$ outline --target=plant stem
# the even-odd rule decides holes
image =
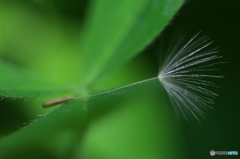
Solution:
[[[79,97],[62,98],[57,99],[47,102],[42,105],[43,107],[47,107],[63,103],[67,102],[74,99],[78,99],[91,97],[100,95],[110,93],[114,91],[115,91],[128,87],[138,84],[153,80],[158,79],[158,77],[154,77],[149,79],[148,79],[137,82],[127,85],[114,89],[107,91],[95,94],[85,96]]]

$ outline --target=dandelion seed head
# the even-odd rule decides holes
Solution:
[[[163,76],[160,74],[159,73],[158,78],[160,81],[163,80]]]
[[[176,41],[171,44],[171,48],[167,50],[167,55],[162,62],[161,68],[158,77],[159,80],[162,84],[175,108],[179,112],[187,119],[189,113],[193,116],[200,122],[200,117],[205,117],[205,113],[211,106],[214,102],[214,98],[218,96],[215,92],[210,89],[213,87],[218,87],[211,79],[218,78],[223,78],[223,76],[214,74],[215,71],[219,70],[213,66],[223,63],[218,61],[223,56],[219,56],[216,48],[212,49],[209,49],[213,42],[211,39],[205,36],[200,36],[200,32],[199,32],[185,43],[186,37],[181,35]]]

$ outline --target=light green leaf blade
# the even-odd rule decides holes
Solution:
[[[39,97],[55,95],[60,94],[70,94],[74,92],[74,91],[73,87],[67,86],[62,85],[62,84],[45,78],[32,71],[16,66],[13,65],[0,60],[0,96],[9,97],[14,97],[18,98],[23,97]]]
[[[158,97],[163,97],[161,90],[159,80],[154,80],[147,82],[110,93],[85,99],[78,99],[65,104],[49,113],[45,115],[40,119],[16,132],[5,137],[0,140],[0,158],[15,158],[19,156],[30,158],[40,158],[42,154],[51,155],[56,158],[113,158],[117,157],[122,158],[157,158],[169,155],[169,158],[175,158],[175,154],[170,155],[168,152],[173,151],[178,154],[179,141],[175,140],[175,136],[177,135],[176,128],[166,112],[170,108],[166,108],[165,103],[161,101],[162,106]],[[161,140],[168,144],[162,145]],[[129,145],[126,146],[126,142],[130,142]],[[157,148],[160,147],[161,151]]]
[[[154,39],[165,27],[182,4],[184,0],[139,0],[138,2],[126,0],[119,1],[103,0],[98,0],[92,5],[85,29],[83,31],[84,35],[82,39],[82,50],[85,55],[85,72],[82,73],[86,76],[83,81],[84,85],[92,84],[102,79],[121,66],[131,58],[136,55]]]

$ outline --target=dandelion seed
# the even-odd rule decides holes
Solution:
[[[158,79],[161,83],[165,89],[174,107],[179,112],[187,119],[189,114],[193,115],[200,123],[200,117],[204,117],[206,112],[211,106],[214,102],[214,98],[218,96],[215,92],[209,89],[211,87],[219,87],[213,82],[211,82],[211,79],[216,78],[224,78],[220,75],[215,75],[211,73],[218,70],[218,69],[212,67],[218,64],[225,63],[217,61],[219,59],[223,56],[219,56],[217,49],[207,49],[213,42],[208,37],[204,36],[200,36],[200,32],[190,39],[184,44],[185,36],[180,36],[177,41],[172,43],[171,46],[166,53],[166,56],[162,62],[161,68],[158,76],[153,78],[148,79],[134,83],[118,88],[104,92],[96,94],[80,97],[66,98],[62,98],[51,101],[42,105],[45,107],[47,107],[61,103],[66,102],[73,99],[77,99],[95,96],[113,92],[121,89],[141,83],[149,81]]]
[[[216,60],[223,57],[218,55],[216,49],[208,50],[208,47],[213,43],[210,39],[205,36],[200,36],[200,31],[184,45],[181,43],[186,39],[183,35],[178,41],[174,47],[168,51],[167,56],[164,61],[158,76],[159,79],[166,91],[170,99],[173,104],[183,115],[187,120],[187,114],[191,114],[199,121],[199,117],[205,117],[205,111],[211,108],[210,104],[214,104],[214,98],[218,95],[214,92],[210,90],[210,87],[217,87],[214,82],[209,81],[213,78],[223,78],[223,76],[210,74],[214,71],[219,70],[211,67],[224,62],[219,62]]]

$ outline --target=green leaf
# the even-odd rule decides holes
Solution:
[[[183,0],[141,0],[137,1],[125,0],[118,1],[104,0],[99,0],[94,2],[89,12],[89,17],[86,23],[85,29],[83,31],[84,35],[82,39],[82,50],[85,55],[85,63],[84,67],[85,71],[83,74],[85,75],[83,85],[94,84],[103,78],[107,76],[145,48],[165,27],[179,8],[183,2]]]
[[[73,74],[78,74],[83,76],[81,84],[82,88],[86,88],[90,84],[94,84],[112,72],[142,50],[147,44],[151,42],[154,38],[164,27],[179,7],[180,7],[182,0],[169,1],[167,0],[163,1],[141,0],[137,2],[125,0],[121,1],[100,0],[98,1],[94,1],[89,11],[89,15],[86,21],[85,29],[83,29],[84,36],[82,38],[82,49],[85,55],[82,61],[86,61],[83,68],[84,69],[83,73],[77,73],[78,68],[70,73],[66,73],[71,71],[63,69],[56,70],[60,66],[64,68],[66,64],[63,61],[67,58],[62,58],[62,63],[57,62],[52,62],[55,70],[55,72],[59,72],[63,71],[65,76]],[[50,81],[37,75],[16,67],[8,69],[1,61],[0,66],[0,95],[8,97],[23,97],[46,96],[60,93],[64,93],[73,95],[79,87],[70,86],[56,81]],[[74,59],[70,65],[76,67],[77,63]],[[46,65],[44,70],[51,70],[53,67],[47,68],[52,65]],[[55,58],[51,56],[47,58]],[[78,75],[74,78],[80,77]]]
[[[60,107],[47,114],[43,115],[41,119],[36,120],[29,125],[22,128],[18,131],[5,137],[0,140],[0,158],[18,158],[19,155],[23,158],[42,158],[41,154],[43,151],[45,155],[60,158],[68,158],[68,154],[72,145],[74,145],[74,142],[79,141],[79,139],[84,130],[83,128],[85,124],[86,116],[86,112],[84,100],[79,100],[79,102],[71,102],[63,107]]]
[[[0,140],[0,158],[16,158],[20,156],[24,158],[41,158],[43,153],[47,156],[52,156],[52,158],[105,158],[122,158],[127,159],[140,158],[138,159],[148,158],[153,159],[168,156],[168,158],[176,158],[178,151],[177,146],[180,142],[174,138],[177,136],[176,125],[170,122],[169,116],[166,112],[168,112],[170,107],[166,107],[164,102],[159,103],[159,97],[163,98],[159,81],[157,80],[150,81],[110,93],[97,96],[86,99],[77,99],[61,106],[29,125],[14,133],[7,136]],[[162,141],[169,144],[162,145]],[[169,154],[172,150],[176,153]]]
[[[145,104],[151,102],[159,106],[157,102],[158,97],[155,91],[148,91],[149,85],[146,83],[141,85],[141,91],[138,90],[136,85],[132,87],[120,90],[107,94],[86,99],[82,99],[74,100],[55,109],[38,120],[14,133],[4,137],[0,141],[0,158],[17,158],[20,156],[24,158],[45,158],[41,154],[45,154],[54,158],[74,158],[77,156],[89,156],[88,140],[83,143],[87,143],[83,154],[78,154],[82,146],[83,134],[87,133],[88,127],[93,123],[119,107],[134,105],[134,109],[131,109],[128,119],[131,120],[131,115],[133,120],[131,132],[127,139],[129,139],[141,130],[141,124],[149,117],[149,122],[156,122],[148,127],[153,133],[144,130],[136,139],[140,141],[142,136],[149,136],[143,141],[151,141],[147,145],[151,145],[154,139],[148,140],[151,135],[157,136],[158,134],[154,133],[157,123],[155,118],[151,118],[153,110],[146,114],[144,113],[152,108]],[[82,86],[86,87],[90,84],[94,84],[108,75],[118,68],[146,47],[161,31],[166,25],[181,5],[184,0],[139,0],[138,2],[126,0],[119,1],[103,0],[94,0],[87,18],[85,29],[83,29],[84,36],[82,36],[82,50],[85,55],[83,69],[86,70],[82,73],[84,76]],[[26,71],[11,68],[3,65],[0,70],[1,78],[0,88],[5,88],[0,91],[2,95],[13,97],[19,97],[37,95],[50,95],[45,91],[56,90],[62,88],[60,83],[46,81]],[[167,116],[163,110],[161,122],[161,129],[158,128],[156,132],[167,129],[170,125]],[[123,152],[129,148],[120,143],[119,147],[115,147],[106,154],[117,153],[117,149]],[[146,156],[150,157],[152,153],[159,158],[157,146],[152,146],[154,149],[150,146]],[[134,149],[133,158],[142,156],[137,154],[137,151],[145,151],[145,146]],[[159,141],[173,137],[165,132],[160,135]],[[136,111],[141,103],[144,109],[140,109],[137,117],[134,116]],[[147,115],[141,120],[138,119],[142,114]],[[147,92],[150,96],[146,96],[139,92]],[[134,124],[140,125],[136,130],[133,127]],[[170,149],[177,142],[171,142]],[[106,146],[104,144],[97,144],[97,147]],[[121,134],[114,132],[116,138]],[[104,153],[99,157],[104,158]],[[132,145],[138,147],[138,143]],[[175,132],[173,127],[170,131]],[[131,96],[132,92],[136,97]],[[126,99],[131,99],[129,103]],[[149,125],[144,122],[144,126]],[[155,117],[159,114],[155,113]],[[125,121],[123,125],[128,123]]]
[[[2,61],[0,61],[0,96],[9,97],[41,97],[46,96],[72,93],[74,92],[72,87],[68,86],[63,87],[63,85],[54,81],[49,80],[40,76],[32,71],[18,67]]]

